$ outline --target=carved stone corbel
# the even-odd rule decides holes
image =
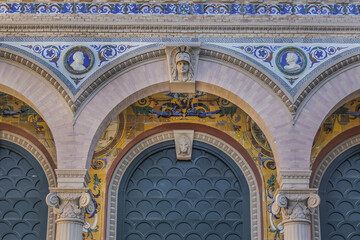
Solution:
[[[278,193],[272,206],[272,213],[276,215],[282,213],[283,224],[293,221],[300,222],[298,221],[306,222],[310,223],[310,215],[313,211],[320,203],[320,198],[316,193],[316,189],[304,190],[284,190],[280,189],[279,193]]]
[[[198,60],[199,59],[200,45],[196,44],[180,45],[171,45],[167,45],[165,50],[167,55],[168,67],[170,82],[170,91],[176,93],[195,93],[195,84],[197,76]]]

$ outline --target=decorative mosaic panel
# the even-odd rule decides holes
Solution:
[[[225,99],[209,94],[198,92],[195,96],[180,94],[165,93],[153,95],[138,101],[129,107],[120,114],[118,119],[113,121],[104,132],[100,138],[94,154],[90,172],[91,180],[88,187],[93,190],[97,206],[96,213],[86,219],[87,224],[83,231],[85,239],[102,239],[103,233],[105,212],[104,208],[105,202],[105,192],[107,187],[105,181],[107,173],[115,158],[130,141],[140,134],[155,127],[168,123],[197,123],[216,128],[231,136],[243,146],[254,160],[262,175],[263,185],[263,216],[265,229],[264,240],[282,239],[282,228],[279,224],[281,221],[280,216],[274,216],[270,211],[275,192],[278,187],[276,180],[276,168],[271,149],[265,136],[255,122],[242,110],[235,105]]]
[[[56,161],[56,152],[54,140],[50,130],[47,124],[41,116],[32,108],[27,104],[13,96],[0,92],[0,123],[6,123],[24,130],[37,138],[37,139],[47,150],[50,154],[53,160]]]
[[[341,133],[354,127],[360,125],[360,98],[356,98],[348,102],[333,112],[328,118],[324,120],[315,137],[312,149],[311,156],[311,163],[313,163],[321,150],[333,139]]]
[[[153,14],[157,15],[161,14],[182,15],[321,15],[359,15],[360,5],[351,3],[337,4],[258,4],[238,3],[234,4],[228,3],[0,3],[0,14],[16,14],[20,13],[29,14],[106,14],[110,15],[119,14]]]

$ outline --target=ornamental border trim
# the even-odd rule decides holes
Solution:
[[[270,4],[262,3],[185,3],[162,3],[160,1],[157,3],[108,3],[104,2],[100,3],[81,2],[73,3],[23,3],[0,3],[0,14],[45,14],[49,15],[54,14],[72,14],[115,15],[286,15],[304,16],[309,15],[325,16],[329,15],[336,16],[341,16],[348,15],[353,16],[360,15],[360,4],[345,3],[331,4],[323,4],[319,3],[311,4],[297,3],[299,4],[287,3]]]
[[[157,134],[156,134],[143,140],[137,144],[124,156],[116,167],[110,182],[108,190],[108,200],[106,236],[107,239],[116,239],[117,207],[117,199],[119,187],[123,176],[126,170],[131,163],[141,152],[150,147],[159,143],[171,140],[174,140],[174,136],[173,131],[169,131]],[[260,210],[260,199],[258,186],[256,182],[254,174],[244,158],[241,155],[241,154],[222,140],[208,134],[200,132],[195,132],[194,136],[194,140],[200,141],[206,143],[219,149],[229,156],[238,166],[244,175],[248,183],[250,195],[250,206],[251,228],[252,235],[251,239],[258,240],[261,238]]]
[[[344,152],[353,147],[360,144],[360,135],[356,135],[344,141],[331,150],[322,160],[315,172],[313,180],[310,186],[317,189],[319,187],[320,183],[321,180],[325,172],[332,162],[340,155]],[[320,240],[320,218],[319,209],[315,209],[313,219],[313,227],[314,240]]]
[[[0,139],[8,141],[17,145],[21,147],[32,155],[41,166],[44,172],[48,182],[50,188],[56,186],[56,180],[55,173],[53,172],[51,167],[42,151],[25,138],[17,134],[4,130],[0,130]],[[47,237],[47,240],[52,240],[55,236],[55,215],[53,211],[49,207],[48,212]]]

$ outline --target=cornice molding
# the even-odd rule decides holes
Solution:
[[[51,22],[47,23],[35,21],[31,23],[2,23],[0,27],[0,36],[11,32],[13,37],[24,37],[24,32],[33,32],[40,37],[55,33],[57,37],[77,37],[81,34],[83,35],[91,32],[93,37],[102,37],[105,33],[111,37],[118,37],[122,33],[142,34],[155,33],[160,37],[169,34],[181,34],[186,32],[188,34],[207,34],[212,36],[217,35],[222,36],[226,35],[231,36],[235,34],[238,39],[240,36],[247,37],[249,33],[262,35],[271,33],[272,35],[287,34],[315,34],[320,35],[342,34],[342,38],[346,34],[350,34],[349,38],[356,38],[353,34],[360,34],[360,26],[348,24],[338,25],[324,24],[318,25],[312,24],[298,23],[293,25],[285,24],[267,24],[266,22],[242,24],[215,24],[208,22],[201,23],[193,22],[188,24],[183,22],[173,23],[169,24],[155,23],[150,24],[145,22],[133,23],[93,23],[86,24],[82,23],[74,24],[74,22]]]

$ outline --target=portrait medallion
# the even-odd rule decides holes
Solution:
[[[305,54],[299,49],[294,47],[287,47],[280,51],[277,55],[276,60],[276,64],[280,71],[288,75],[296,75],[301,73],[306,67],[307,62]]]
[[[94,57],[92,53],[88,48],[82,46],[78,46],[69,50],[66,54],[64,59],[64,63],[65,67],[70,73],[79,75],[87,72],[90,71],[94,63]]]

